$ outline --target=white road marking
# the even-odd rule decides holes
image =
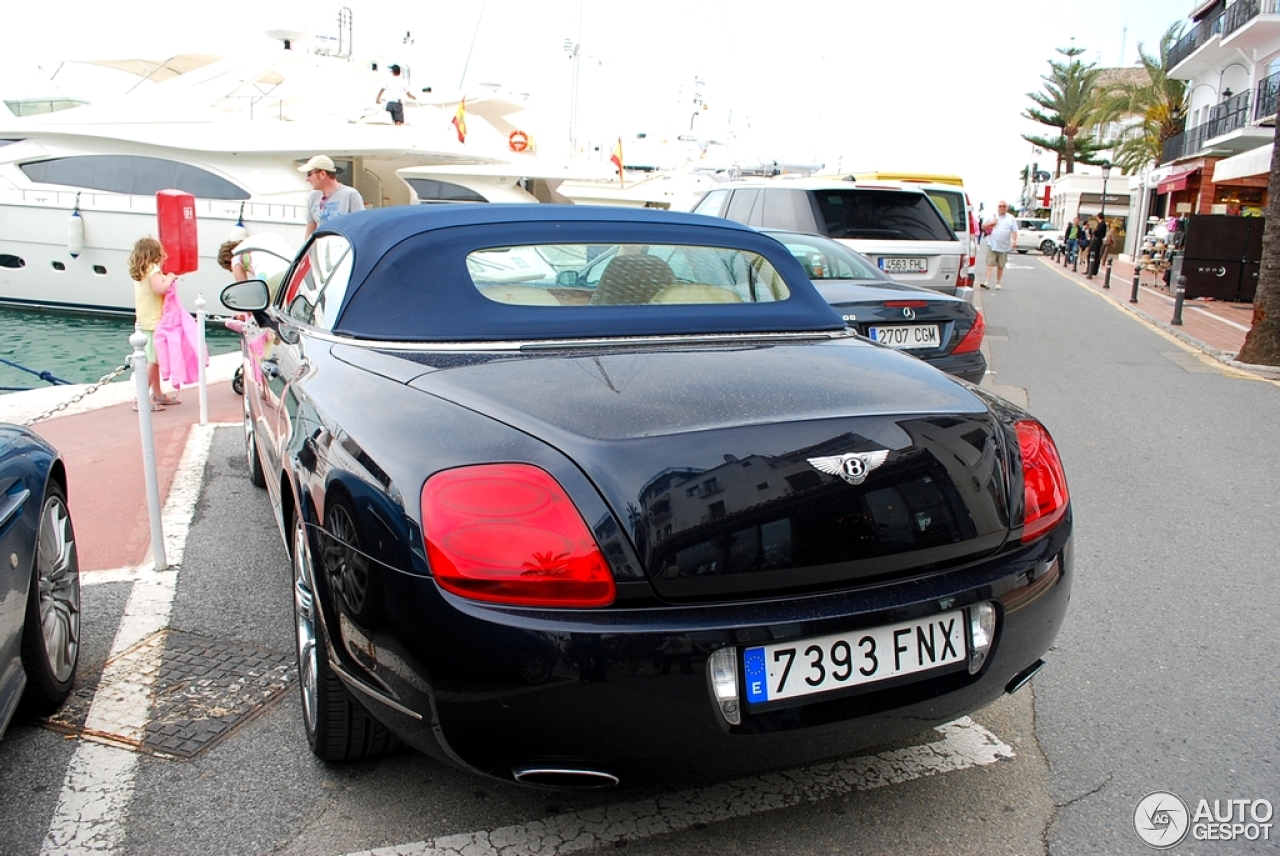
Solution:
[[[455,834],[424,841],[354,853],[350,856],[556,856],[681,831],[699,824],[711,824],[746,815],[815,802],[846,793],[872,789],[1016,757],[1012,749],[987,730],[965,717],[937,729],[944,737],[939,741],[881,753],[737,780],[712,787],[562,815],[545,820],[491,830]]]
[[[117,744],[139,741],[149,712],[152,689],[163,651],[157,632],[167,628],[183,551],[216,425],[194,425],[191,430],[162,513],[162,526],[166,534],[166,553],[173,566],[167,571],[156,571],[150,559],[132,573],[134,584],[86,719],[85,732],[70,763],[41,852],[42,856],[57,854],[114,854],[124,839],[126,819],[138,763],[138,754]],[[122,654],[152,636],[154,640],[142,661],[144,668],[128,670],[116,666]],[[131,657],[127,662],[136,667],[138,660]]]

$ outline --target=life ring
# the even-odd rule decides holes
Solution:
[[[526,133],[520,130],[514,130],[509,136],[509,147],[514,152],[523,152],[529,147],[529,138]]]

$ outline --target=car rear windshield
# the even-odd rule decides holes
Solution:
[[[643,244],[592,244],[541,244],[476,249],[467,254],[467,271],[480,294],[497,303],[538,306],[628,306],[673,304],[720,304],[777,302],[786,300],[791,292],[769,260],[748,250],[703,246]]]
[[[944,221],[933,203],[922,193],[858,188],[812,191],[829,234],[832,238],[919,241],[957,241],[949,225]]]

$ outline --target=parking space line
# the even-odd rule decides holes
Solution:
[[[606,846],[624,846],[629,842],[749,815],[818,801],[856,791],[870,790],[942,773],[991,764],[1015,757],[1013,749],[967,716],[937,729],[943,739],[910,747],[742,779],[701,789],[562,815],[545,820],[491,830],[454,834],[425,841],[353,853],[348,856],[555,856]]]
[[[178,573],[214,433],[215,425],[194,425],[191,430],[161,515],[167,554],[173,569],[158,572],[151,561],[135,570],[134,583],[85,722],[85,732],[71,759],[41,852],[42,856],[61,854],[114,854],[123,841],[139,756],[119,744],[139,741],[150,710],[150,693],[163,651],[158,644],[142,659],[122,659],[118,656],[168,626]],[[130,669],[114,665],[122,662],[132,664]]]

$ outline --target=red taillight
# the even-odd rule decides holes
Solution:
[[[952,351],[953,354],[967,353],[976,351],[980,349],[985,333],[985,321],[983,312],[977,312],[972,326],[963,338]]]
[[[901,308],[905,307],[918,308],[924,308],[928,306],[928,302],[923,300],[891,300],[889,301],[884,301],[884,306],[891,308]]]
[[[599,607],[611,604],[617,593],[611,570],[583,519],[559,483],[544,470],[527,464],[494,464],[458,468],[435,474],[422,488],[422,512],[424,539],[431,570],[441,588],[471,599],[515,605],[558,607]]]
[[[1021,452],[1025,503],[1022,542],[1029,542],[1055,526],[1065,515],[1069,497],[1065,475],[1057,449],[1046,429],[1040,423],[1030,420],[1016,422],[1015,427]]]

